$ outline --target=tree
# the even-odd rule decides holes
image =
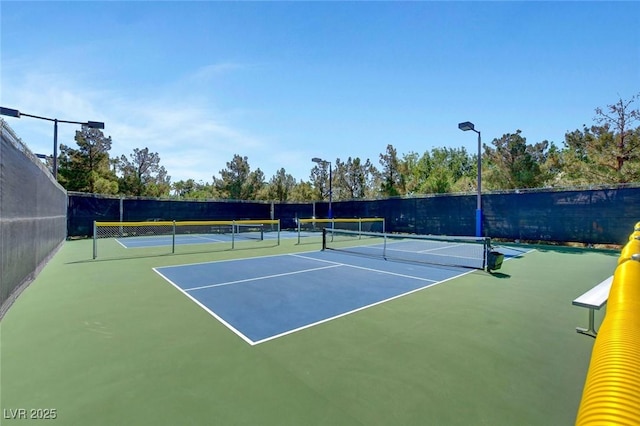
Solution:
[[[400,168],[405,177],[407,193],[445,193],[455,191],[470,191],[475,189],[475,182],[471,183],[475,178],[476,172],[475,157],[469,156],[465,148],[440,148],[436,147],[420,156],[414,152],[404,155]]]
[[[264,174],[259,168],[255,172],[251,172],[247,157],[235,154],[232,161],[226,163],[227,168],[220,171],[221,178],[213,177],[214,187],[223,198],[241,200],[255,200],[264,185]]]
[[[640,122],[640,108],[633,108],[632,104],[639,99],[640,93],[629,100],[619,99],[615,104],[609,105],[604,109],[596,107],[594,120],[597,124],[590,127],[584,126],[582,131],[576,130],[565,135],[565,148],[562,159],[568,179],[575,183],[625,183],[640,180],[640,126],[634,127],[635,123]]]
[[[402,173],[400,160],[398,158],[397,151],[390,143],[387,147],[385,154],[380,154],[380,163],[382,167],[381,174],[381,192],[383,196],[395,196],[404,195],[406,191],[405,182],[405,175]]]
[[[182,180],[174,183],[172,185],[173,196],[184,199],[196,199],[200,200],[217,198],[217,192],[212,184],[204,183],[202,181],[196,182],[192,179],[185,180],[187,181]]]
[[[550,142],[546,154],[546,158],[543,164],[541,164],[542,173],[547,177],[546,186],[566,186],[563,159],[563,152],[552,142]]]
[[[330,177],[332,178],[330,171],[331,165],[327,162],[320,162],[311,169],[310,181],[314,189],[314,200],[323,199],[328,199],[330,188],[333,189],[333,185],[329,183]]]
[[[500,189],[533,188],[542,186],[548,178],[541,166],[546,160],[546,151],[549,145],[548,140],[532,145],[526,144],[526,138],[521,136],[521,131],[517,129],[516,133],[508,133],[499,138],[492,141],[495,148],[484,145],[484,159],[486,166],[483,179],[489,189]]]
[[[273,200],[281,202],[285,202],[289,200],[291,194],[296,185],[296,179],[291,175],[286,173],[285,169],[281,168],[271,179],[268,184],[264,187],[262,192],[259,197],[260,199],[269,200]]]
[[[408,194],[419,192],[421,187],[431,171],[431,163],[429,153],[425,152],[422,156],[415,152],[409,152],[408,154],[404,154],[399,166],[400,170],[404,177],[406,192]]]
[[[173,195],[178,198],[189,198],[189,195],[196,191],[196,182],[192,179],[185,180],[187,181],[181,180],[173,183],[172,186]]]
[[[150,152],[148,148],[142,149],[135,148],[129,159],[122,154],[118,162],[118,167],[121,173],[119,180],[120,193],[128,195],[139,196],[164,196],[169,195],[170,185],[170,180],[164,167],[160,165],[160,158],[158,154]]]
[[[111,149],[111,137],[106,138],[101,130],[82,126],[82,130],[76,131],[75,140],[79,149],[72,148],[63,144],[60,145],[61,152],[59,158],[58,180],[67,190],[85,192],[107,194],[116,194],[118,190],[118,184],[116,175],[110,168],[109,150]]]
[[[317,200],[316,193],[311,182],[301,181],[293,187],[290,194],[289,201],[298,202],[304,202]]]
[[[345,163],[336,158],[336,164],[334,178],[335,185],[334,188],[334,198],[340,200],[348,200],[365,198],[369,192],[376,172],[375,168],[368,158],[364,163],[357,157],[353,159],[350,156]]]

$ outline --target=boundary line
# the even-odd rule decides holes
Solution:
[[[241,283],[256,281],[273,278],[292,275],[304,273],[311,272],[319,270],[329,269],[341,266],[342,265],[331,265],[333,266],[328,266],[308,269],[277,274],[262,276],[227,282],[215,284],[207,285],[183,289],[186,291],[191,291],[212,288],[224,286]]]
[[[255,342],[254,342],[226,321],[221,317],[211,310],[197,299],[185,291],[172,281],[156,270],[156,268],[152,268],[152,269],[175,288],[188,298],[215,318],[221,323],[246,342],[251,345],[255,345]]]
[[[433,283],[438,281],[425,278],[408,275],[386,271],[370,268],[353,265],[349,264],[326,260],[303,256],[295,254],[291,254],[291,256],[328,263],[334,264],[337,266],[341,266],[364,270],[366,271],[385,274],[423,281],[427,281]]]

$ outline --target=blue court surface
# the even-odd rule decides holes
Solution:
[[[388,261],[331,251],[302,253],[156,268],[154,270],[184,294],[220,321],[249,344],[254,345],[279,337],[412,293],[473,271],[465,268],[444,267]],[[513,257],[523,253],[515,252],[504,257]]]

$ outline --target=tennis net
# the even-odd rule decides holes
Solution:
[[[298,245],[301,241],[301,237],[315,234],[319,236],[323,229],[341,229],[360,232],[385,232],[385,218],[336,218],[328,219],[306,218],[297,219]]]
[[[164,245],[171,246],[171,252],[175,254],[176,244],[185,245],[208,244],[213,243],[230,242],[233,250],[236,240],[255,240],[262,241],[266,239],[265,232],[269,234],[269,240],[279,245],[280,241],[280,220],[244,220],[228,221],[220,220],[218,221],[160,221],[138,222],[94,222],[93,241],[93,259],[97,258],[98,240],[108,238],[124,241],[134,239],[140,241],[141,237],[151,244],[146,246],[160,246]]]
[[[393,234],[373,232],[362,232],[327,228],[323,232],[323,250],[333,250],[344,251],[360,255],[378,257],[391,260],[480,269],[484,269],[487,265],[487,257],[491,247],[490,238],[483,237],[440,236],[405,234]]]

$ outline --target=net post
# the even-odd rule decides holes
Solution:
[[[97,228],[96,221],[93,221],[93,259],[96,259],[97,257]]]
[[[280,219],[278,219],[277,222],[277,244],[279,247],[280,243],[280,230],[281,228],[280,223]]]
[[[362,218],[359,218],[358,221],[358,229],[359,239],[361,239],[362,227]]]
[[[484,241],[483,260],[482,269],[484,270],[488,270],[488,258],[489,252],[491,249],[490,238],[485,236]]]
[[[176,231],[176,222],[177,221],[173,220],[172,227],[172,254],[175,254],[175,249]]]
[[[124,197],[122,194],[120,197],[119,207],[120,221],[121,224],[124,220],[124,204],[123,206],[124,201]],[[122,235],[123,231],[123,227],[121,226],[120,226],[120,232]]]
[[[260,227],[260,241],[263,241],[264,239],[264,224],[261,224]]]
[[[300,244],[301,240],[301,223],[299,218],[295,218],[297,219],[297,223],[298,239],[298,244]]]
[[[327,229],[325,228],[323,228],[322,233],[322,250],[323,252],[326,248],[326,239]]]
[[[385,218],[382,218],[382,232],[384,233],[386,232],[385,225],[385,220],[386,222]]]
[[[383,257],[386,261],[387,257],[386,255],[387,241],[387,235],[385,232],[383,235]]]
[[[234,249],[235,247],[235,233],[236,227],[235,220],[232,220],[231,231],[231,240],[232,244],[231,249]]]

